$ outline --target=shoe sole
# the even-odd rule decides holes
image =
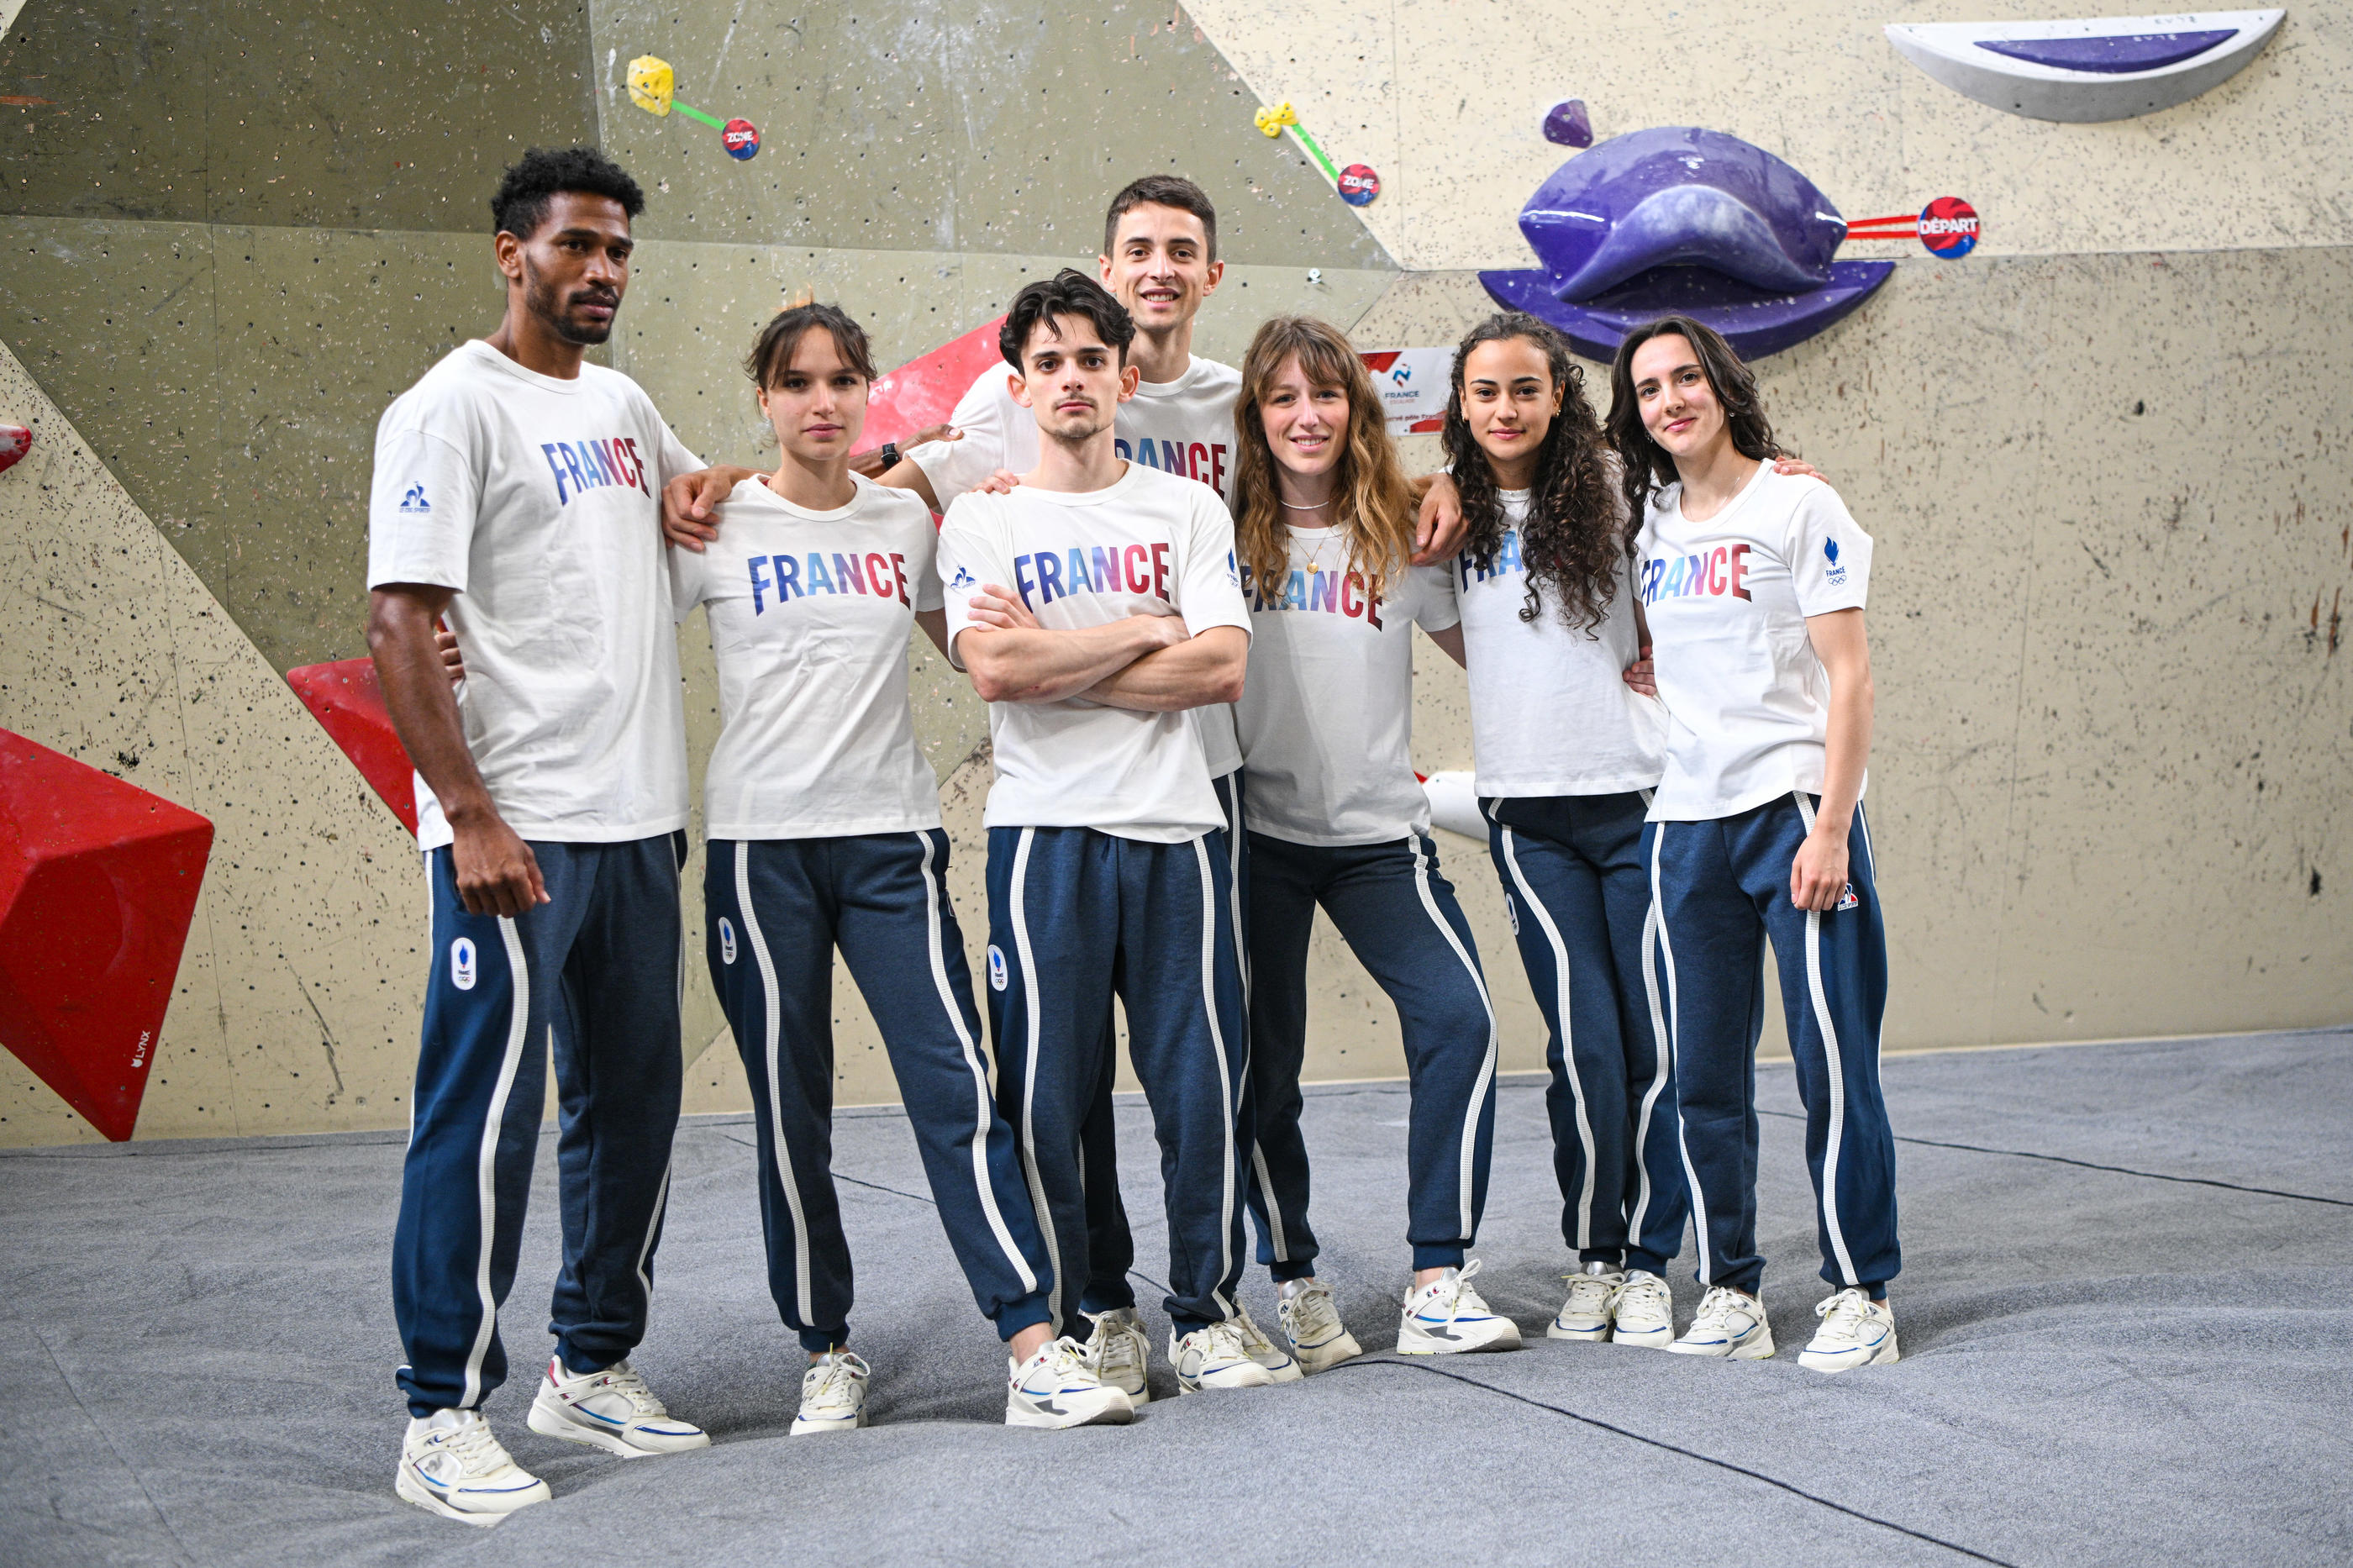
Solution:
[[[1664,1349],[1673,1342],[1674,1336],[1672,1327],[1662,1327],[1658,1329],[1629,1331],[1620,1324],[1613,1329],[1613,1343],[1643,1348]]]
[[[1461,1343],[1440,1341],[1417,1331],[1402,1330],[1394,1353],[1411,1355],[1437,1355],[1516,1351],[1523,1348],[1523,1340],[1515,1325],[1505,1324],[1506,1332],[1500,1332],[1495,1337],[1474,1343]]]
[[[1008,1404],[1005,1425],[1015,1428],[1060,1430],[1097,1425],[1129,1425],[1134,1415],[1133,1401],[1108,1401],[1101,1411],[1074,1421],[1030,1411]]]
[[[541,1435],[588,1447],[626,1458],[657,1457],[710,1447],[709,1434],[701,1434],[701,1441],[683,1441],[675,1448],[649,1448],[638,1447],[617,1435],[580,1424],[561,1411],[551,1411],[535,1399],[527,1415],[528,1427]]]
[[[1334,1340],[1311,1349],[1294,1346],[1294,1358],[1306,1373],[1312,1374],[1363,1354],[1361,1347],[1349,1334],[1344,1333]]]
[[[1712,1347],[1687,1347],[1679,1341],[1666,1346],[1670,1352],[1726,1360],[1758,1360],[1770,1359],[1777,1353],[1774,1342],[1768,1331],[1726,1351],[1718,1351]]]
[[[1273,1385],[1271,1377],[1261,1375],[1260,1379],[1217,1383],[1187,1380],[1180,1374],[1178,1380],[1179,1394],[1224,1393]],[[1257,1366],[1258,1371],[1263,1375],[1265,1369]]]
[[[1864,1361],[1826,1366],[1808,1358],[1815,1353],[1810,1351],[1801,1352],[1798,1359],[1800,1365],[1810,1370],[1825,1374],[1834,1374],[1873,1365],[1892,1364],[1901,1358],[1894,1332],[1891,1331],[1884,1347]]]
[[[550,1500],[551,1495],[542,1482],[540,1496],[527,1499],[513,1509],[496,1512],[477,1512],[457,1509],[410,1480],[404,1468],[396,1478],[396,1493],[401,1500],[439,1517],[477,1528],[491,1528],[501,1522],[513,1512]]]
[[[789,1429],[789,1436],[815,1435],[858,1430],[869,1425],[866,1413],[862,1408],[853,1420],[846,1422],[836,1420],[809,1420],[797,1416]]]
[[[1612,1334],[1609,1326],[1605,1324],[1590,1329],[1567,1329],[1556,1321],[1547,1327],[1546,1337],[1553,1340],[1583,1342],[1607,1342]]]

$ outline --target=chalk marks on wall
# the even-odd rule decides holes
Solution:
[[[1519,226],[1543,266],[1540,269],[1482,271],[1480,279],[1498,302],[1538,316],[1564,331],[1580,353],[1607,361],[1628,331],[1662,314],[1689,313],[1722,331],[1745,356],[1767,355],[1803,342],[1851,312],[1883,283],[1894,263],[1832,259],[1849,227],[1827,196],[1787,162],[1728,133],[1691,127],[1661,127],[1618,136],[1566,163],[1542,184],[1523,208]]]
[[[1885,26],[1889,42],[1930,78],[1976,100],[2025,117],[2061,122],[2098,122],[2144,115],[2185,102],[2236,75],[2263,49],[2284,20],[2284,9],[2120,17]]]
[[[674,112],[720,132],[723,149],[736,161],[748,161],[756,155],[761,142],[760,132],[751,121],[739,118],[723,121],[675,98],[675,71],[668,61],[649,55],[634,58],[628,67],[627,88],[631,100],[637,107],[659,117],[668,117]]]
[[[1319,172],[1345,203],[1354,206],[1365,206],[1379,196],[1380,182],[1377,172],[1360,162],[1338,169],[1309,132],[1301,124],[1292,103],[1285,100],[1275,106],[1260,108],[1253,116],[1254,126],[1269,139],[1278,138],[1287,130],[1299,147],[1308,155],[1310,165]]]

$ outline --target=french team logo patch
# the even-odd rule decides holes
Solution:
[[[1860,900],[1851,881],[1846,883],[1842,893],[1835,907],[1836,910],[1846,910],[1859,907]]]
[[[737,960],[737,942],[735,931],[730,920],[724,916],[721,916],[716,922],[723,963],[731,966]]]
[[[1840,563],[1840,551],[1836,539],[1829,539],[1824,542],[1824,552],[1827,563],[1825,573],[1826,581],[1833,586],[1842,585],[1847,576],[1846,568]]]
[[[470,991],[475,987],[479,977],[476,945],[470,938],[459,937],[452,942],[450,951],[450,974],[452,985],[462,991]]]
[[[990,944],[987,957],[989,984],[992,989],[1000,992],[1006,991],[1008,982],[1008,967],[1002,951],[996,944]]]

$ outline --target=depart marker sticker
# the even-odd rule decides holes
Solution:
[[[1297,143],[1309,156],[1312,163],[1349,205],[1364,206],[1379,195],[1380,182],[1377,173],[1364,163],[1353,163],[1345,169],[1336,168],[1319,144],[1299,121],[1291,101],[1285,100],[1272,108],[1261,107],[1254,113],[1254,124],[1267,138],[1275,139],[1287,128]]]
[[[1879,240],[1917,238],[1930,253],[1945,259],[1958,259],[1972,252],[1980,237],[1980,221],[1974,208],[1962,198],[1946,196],[1934,199],[1918,215],[1899,215],[1854,220],[1848,226],[1847,240]]]
[[[626,85],[632,101],[638,107],[658,117],[666,117],[673,111],[720,132],[723,150],[733,159],[745,162],[756,155],[760,145],[760,132],[752,122],[739,118],[723,121],[675,99],[675,72],[668,61],[649,55],[634,58],[629,64]]]

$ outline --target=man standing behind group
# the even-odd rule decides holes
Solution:
[[[1018,1130],[1038,1214],[1059,1263],[1052,1310],[1066,1322],[1068,1284],[1092,1279],[1080,1131],[1114,1073],[1110,1021],[1114,993],[1125,1007],[1132,1059],[1150,1102],[1162,1147],[1170,1255],[1171,1358],[1186,1389],[1250,1387],[1270,1383],[1237,1324],[1233,1291],[1243,1261],[1239,1201],[1244,1169],[1237,1130],[1246,1058],[1225,823],[1191,710],[1235,699],[1247,664],[1249,620],[1232,557],[1230,520],[1211,490],[1118,456],[1113,418],[1139,379],[1125,353],[1136,331],[1127,311],[1098,284],[1068,269],[1016,295],[1001,334],[1009,395],[1039,432],[1037,462],[1008,494],[965,493],[952,503],[939,540],[951,655],[989,705],[996,776],[988,800],[991,1010],[1002,1102]]]
[[[507,1373],[496,1317],[515,1273],[552,1036],[562,1112],[558,1152],[565,1256],[550,1314],[558,1342],[528,1417],[533,1430],[630,1458],[707,1446],[703,1431],[671,1416],[625,1359],[643,1336],[681,1096],[679,883],[688,809],[682,707],[657,507],[665,482],[701,467],[628,377],[583,362],[586,348],[607,342],[626,287],[640,187],[594,147],[526,153],[491,201],[508,306],[493,335],[459,345],[393,405],[379,426],[371,504],[369,644],[397,732],[417,767],[418,837],[431,886],[430,969],[392,1272],[396,1313],[407,1359],[397,1376],[412,1414],[395,1489],[438,1516],[487,1526],[550,1492],[512,1461],[479,1411]],[[466,682],[454,694],[434,639],[444,616],[466,648]]]

